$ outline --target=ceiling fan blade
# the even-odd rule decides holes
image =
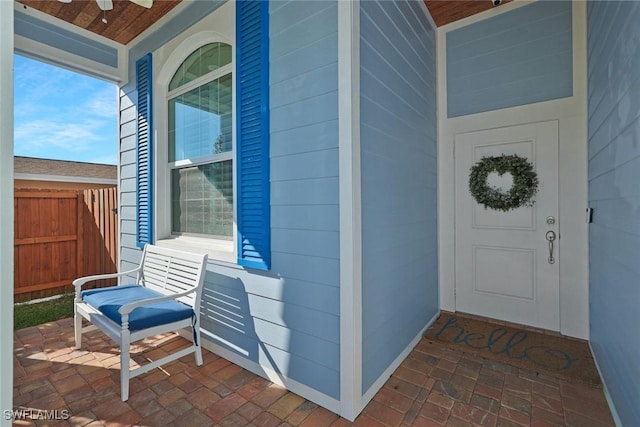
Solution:
[[[129,0],[132,2],[140,6],[147,8],[151,8],[153,4],[153,0]]]
[[[96,0],[96,2],[101,10],[112,10],[113,8],[113,4],[112,0]]]
[[[67,3],[71,3],[72,0],[57,0],[60,2],[69,4]]]

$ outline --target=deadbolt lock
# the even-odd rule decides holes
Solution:
[[[555,217],[551,216],[548,216],[546,219],[546,223],[549,225],[554,225],[555,223]]]

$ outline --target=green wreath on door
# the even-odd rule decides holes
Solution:
[[[501,156],[484,157],[472,166],[469,177],[469,190],[476,202],[487,208],[505,212],[514,209],[525,206],[531,207],[535,202],[534,197],[538,190],[538,178],[532,163],[525,158],[517,155],[499,155]],[[501,175],[508,172],[513,176],[513,186],[506,192],[487,183],[487,178],[493,171]]]

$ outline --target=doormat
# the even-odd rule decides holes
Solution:
[[[517,367],[549,375],[570,382],[578,382],[601,387],[601,381],[596,368],[587,342],[571,338],[552,335],[506,326],[448,313],[442,313],[436,322],[427,331],[424,337],[433,342],[443,344],[450,348]]]

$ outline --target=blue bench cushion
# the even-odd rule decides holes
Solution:
[[[113,287],[88,290],[82,292],[82,300],[101,312],[107,317],[118,324],[121,324],[121,315],[118,310],[125,304],[132,302],[163,295],[157,292],[138,285],[122,285]],[[129,330],[135,331],[190,318],[195,314],[192,308],[175,300],[170,300],[135,308],[129,315]]]

